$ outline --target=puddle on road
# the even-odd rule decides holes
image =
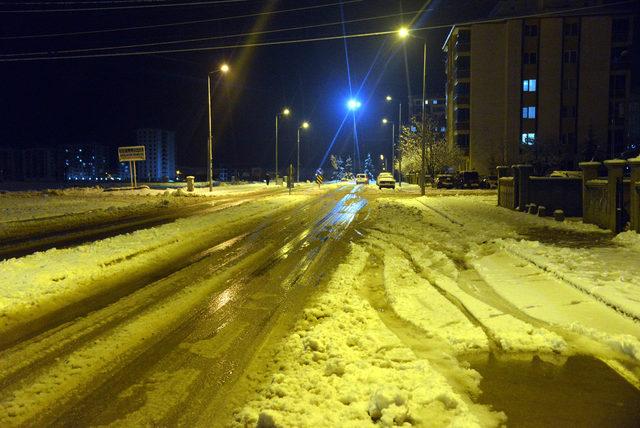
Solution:
[[[588,356],[571,356],[562,366],[546,362],[537,357],[525,360],[503,360],[492,358],[482,362],[471,362],[471,366],[483,375],[483,379],[480,386],[483,393],[478,399],[479,403],[492,405],[494,409],[505,412],[508,417],[507,426],[512,427],[640,427],[640,392],[628,383],[601,361]]]

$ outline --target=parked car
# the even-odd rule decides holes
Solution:
[[[376,184],[379,188],[380,189],[384,187],[395,189],[395,180],[393,176],[390,172],[381,172],[378,176],[376,182]]]
[[[455,179],[455,187],[463,189],[466,188],[480,188],[480,179],[479,175],[477,171],[461,171],[456,174]]]
[[[497,183],[498,179],[497,176],[487,176],[482,179],[480,183],[480,187],[486,189],[493,189],[497,187]]]
[[[356,175],[356,179],[355,180],[356,184],[367,184],[369,183],[369,179],[367,175],[363,173],[360,173]]]
[[[433,182],[433,186],[439,189],[442,188],[452,189],[455,187],[453,175],[449,174],[438,174]]]

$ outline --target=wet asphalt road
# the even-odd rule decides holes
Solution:
[[[292,322],[308,297],[318,290],[326,276],[340,260],[348,242],[349,224],[366,203],[352,186],[344,186],[320,195],[311,202],[259,223],[250,222],[230,232],[219,242],[212,242],[210,249],[173,272],[163,272],[160,278],[121,289],[114,296],[102,296],[71,317],[50,320],[29,335],[5,348],[0,354],[0,404],[0,425],[48,425],[81,426],[120,423],[126,426],[145,424],[174,425],[208,424],[220,418],[226,402],[225,392],[263,343]],[[119,350],[132,337],[139,342]],[[24,414],[20,408],[25,402],[31,410]],[[224,215],[224,211],[205,215]]]

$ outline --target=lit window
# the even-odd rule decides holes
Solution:
[[[527,107],[523,107],[522,110],[522,118],[529,119],[535,119],[536,115],[536,107],[534,106],[529,106]]]
[[[524,80],[523,81],[523,91],[526,92],[535,92],[536,90],[536,79],[526,79]]]
[[[521,136],[521,143],[524,145],[532,146],[535,142],[535,133],[522,133]]]
[[[438,104],[438,101],[437,100],[433,100],[432,104]]]

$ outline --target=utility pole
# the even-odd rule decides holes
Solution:
[[[421,130],[422,134],[421,149],[421,175],[420,179],[421,189],[421,195],[424,196],[425,194],[425,186],[426,164],[426,114],[425,110],[426,90],[426,76],[427,54],[427,44],[425,39],[423,49],[423,70],[422,101]]]

